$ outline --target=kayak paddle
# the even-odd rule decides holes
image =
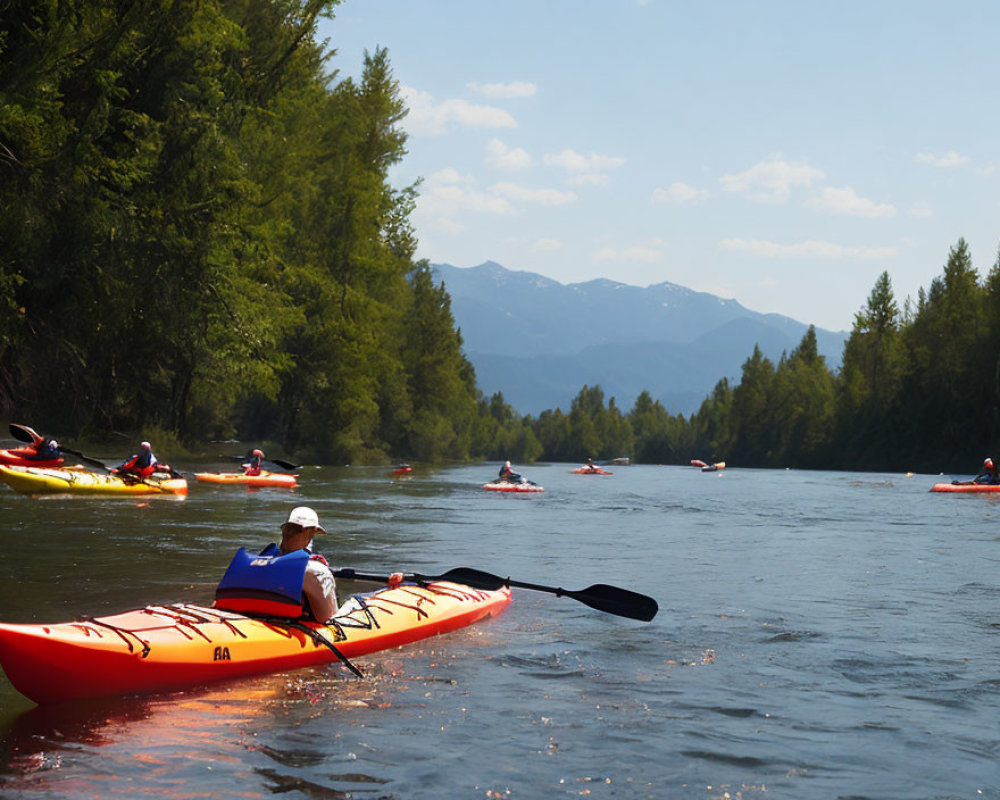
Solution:
[[[281,468],[288,470],[298,470],[302,465],[297,465],[290,462],[279,459],[269,458],[265,458],[262,460],[272,463]],[[252,458],[252,454],[245,456],[228,456],[228,458],[232,460],[247,461]]]
[[[653,598],[625,589],[605,584],[595,584],[582,590],[570,590],[516,581],[467,567],[459,567],[437,576],[414,574],[406,576],[418,582],[448,581],[486,590],[496,590],[504,586],[508,586],[551,593],[560,596],[569,597],[597,610],[623,617],[645,621],[653,620],[658,611],[658,604]],[[334,577],[347,579],[368,580],[384,583],[388,582],[388,577],[358,573],[348,568],[334,571]]]
[[[32,429],[30,427],[14,423],[9,423],[9,430],[12,436],[18,440],[25,443],[31,444],[43,438]]]
[[[111,471],[110,470],[105,463],[96,459],[86,456],[80,452],[60,445],[59,450],[77,457],[86,464],[100,469],[107,473]]]

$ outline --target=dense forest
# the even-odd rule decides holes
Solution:
[[[901,308],[884,273],[856,318],[838,375],[817,354],[814,330],[776,365],[754,349],[736,386],[723,379],[691,418],[673,415],[646,392],[625,412],[597,386],[583,388],[570,407],[523,418],[498,394],[486,399],[465,356],[445,285],[434,285],[428,265],[415,260],[416,236],[410,221],[419,186],[392,187],[388,171],[406,155],[405,108],[385,49],[366,54],[359,79],[339,77],[334,43],[316,41],[318,20],[333,16],[338,0],[139,0],[133,3],[28,1],[0,14],[0,412],[63,438],[102,438],[112,433],[192,443],[231,438],[273,444],[317,463],[378,462],[392,457],[431,461],[477,458],[568,461],[629,455],[639,462],[685,463],[693,457],[775,467],[945,468],[991,450],[1000,424],[1000,261],[981,283],[963,240],[951,250],[942,277]]]
[[[798,347],[774,364],[755,347],[743,365],[738,385],[722,379],[692,417],[673,416],[645,392],[625,415],[610,400],[606,408],[600,387],[584,387],[568,414],[545,412],[531,424],[541,445],[543,458],[577,460],[589,455],[608,457],[633,453],[638,462],[685,463],[692,457],[744,466],[977,472],[983,457],[994,453],[1000,434],[1000,256],[981,282],[965,241],[960,239],[950,252],[942,273],[915,301],[896,302],[888,272],[879,276],[864,307],[856,314],[838,375],[831,372],[817,351],[815,330],[810,327]]]
[[[497,420],[513,415],[480,396],[443,288],[433,284],[427,264],[414,262],[415,236],[409,221],[417,187],[391,187],[387,171],[405,155],[404,107],[384,49],[366,55],[360,79],[342,78],[330,66],[336,51],[316,40],[316,26],[337,4],[328,0],[143,0],[133,3],[36,1],[6,6],[0,22],[0,403],[3,415],[61,436],[97,438],[115,432],[191,442],[232,437],[273,442],[315,461],[379,460],[394,454],[429,460],[499,455],[508,438]]]

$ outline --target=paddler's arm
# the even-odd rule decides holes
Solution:
[[[333,617],[338,609],[335,580],[329,567],[325,562],[314,557],[308,562],[303,580],[303,591],[309,604],[309,609],[316,620],[324,622]]]

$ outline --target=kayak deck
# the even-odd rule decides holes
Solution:
[[[242,473],[195,473],[195,478],[200,482],[222,485],[239,485],[265,487],[294,488],[298,485],[296,476],[285,473],[277,473],[262,471],[260,475],[253,476]]]
[[[117,475],[97,473],[81,469],[48,469],[29,467],[0,465],[0,478],[16,491],[31,494],[72,493],[70,494],[186,495],[188,490],[187,482],[182,478],[159,478],[154,475],[140,482],[128,483]]]
[[[491,491],[518,493],[536,493],[545,492],[543,487],[533,483],[516,483],[500,481],[496,481],[482,485],[483,489]]]
[[[187,604],[148,607],[115,615],[49,625],[0,624],[0,664],[15,688],[36,703],[49,703],[90,697],[175,690],[248,675],[321,665],[338,659],[331,649],[305,632],[277,621],[255,619],[236,613]],[[348,659],[455,630],[499,613],[511,602],[508,586],[491,592],[445,581],[421,586],[407,584],[350,597],[329,624],[302,623],[336,646]]]

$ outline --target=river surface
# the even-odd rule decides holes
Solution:
[[[386,468],[304,468],[298,491],[192,487],[187,499],[31,498],[0,487],[5,559],[0,564],[0,620],[53,622],[172,601],[207,602],[236,547],[266,545],[295,504],[313,505],[331,535],[316,540],[332,564],[382,574],[397,569],[435,574],[464,565],[538,584],[576,589],[607,582],[655,597],[661,610],[650,624],[616,617],[553,594],[517,590],[505,614],[456,633],[357,660],[368,676],[361,681],[336,665],[165,694],[35,708],[0,677],[0,795],[4,798],[399,798],[887,798],[1000,798],[1000,497],[930,494],[933,476],[730,469],[716,474],[683,467],[619,466],[610,477],[573,475],[568,465],[527,466],[520,471],[547,488],[541,495],[498,495],[479,488],[498,468],[487,465],[416,470],[409,479],[394,479]]]

